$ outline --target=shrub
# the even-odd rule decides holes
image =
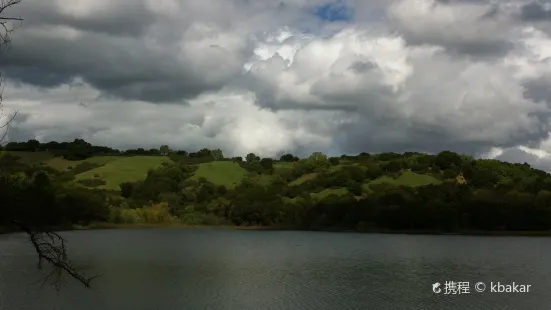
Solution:
[[[98,187],[106,184],[106,181],[101,179],[85,179],[77,181],[78,183],[83,185],[86,187]]]
[[[332,166],[334,166],[339,165],[340,161],[339,162],[339,158],[335,157],[331,157],[330,159],[329,157],[329,161]]]
[[[80,163],[73,168],[72,171],[74,174],[78,174],[89,171],[96,168],[103,166],[98,164],[87,162],[83,162],[81,163]]]
[[[120,187],[120,193],[122,197],[126,198],[130,198],[132,194],[134,188],[134,184],[130,182],[124,182],[119,185]]]

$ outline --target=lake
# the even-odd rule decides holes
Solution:
[[[81,284],[69,278],[59,294],[50,286],[41,287],[40,280],[43,275],[36,271],[37,258],[24,235],[0,235],[0,309],[65,309],[70,310],[93,309],[109,310],[234,309],[297,309],[301,310],[348,309],[548,309],[551,302],[551,237],[505,237],[402,235],[344,233],[171,228],[167,229],[143,229],[75,231],[62,233],[69,242],[70,255],[76,263],[88,265],[90,272],[103,275],[92,283],[92,289],[85,289]],[[506,293],[490,292],[490,282],[513,283],[531,285],[528,293]],[[470,282],[469,293],[453,290],[444,291],[446,281]],[[475,282],[485,282],[487,291],[480,293],[475,291]],[[436,282],[442,282],[440,294],[434,294],[432,285]]]

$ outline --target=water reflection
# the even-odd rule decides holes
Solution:
[[[463,309],[547,309],[550,298],[546,291],[551,287],[551,280],[546,276],[551,270],[545,262],[551,257],[550,238],[379,235],[300,232],[276,232],[188,229],[83,231],[66,233],[73,259],[90,266],[91,271],[105,274],[95,282],[93,290],[86,290],[73,281],[58,295],[49,287],[41,289],[31,283],[39,279],[36,270],[36,258],[22,236],[0,236],[0,309],[216,309]],[[521,282],[532,285],[533,290],[526,294],[475,293],[471,286],[471,294],[454,296],[433,294],[431,284],[446,281],[482,281]]]

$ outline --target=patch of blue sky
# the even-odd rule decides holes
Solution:
[[[315,8],[315,13],[318,17],[324,21],[329,22],[345,22],[353,20],[353,9],[347,5],[346,0],[339,0],[334,2],[319,6]]]

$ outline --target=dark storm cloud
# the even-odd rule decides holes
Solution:
[[[522,20],[527,21],[551,21],[551,9],[547,8],[543,1],[533,1],[522,6],[520,12],[520,16]],[[551,2],[547,2],[548,7],[551,3]]]
[[[478,141],[462,137],[460,132],[450,131],[444,123],[440,128],[433,126],[414,125],[405,121],[397,119],[387,119],[379,122],[363,120],[346,128],[347,135],[340,143],[340,148],[345,152],[349,153],[370,152],[408,152],[415,151],[419,152],[436,153],[447,150],[459,153],[472,155],[486,152],[489,146],[508,148],[522,144],[528,146],[532,144],[536,145],[548,138],[551,125],[542,126],[540,131],[534,132],[515,132],[506,143],[500,143],[494,140],[482,140]],[[550,122],[551,118],[547,117],[543,124]]]
[[[54,1],[23,1],[24,5],[16,7],[9,14],[13,16],[25,15],[25,25],[12,35],[17,44],[13,44],[11,51],[0,58],[0,65],[7,78],[17,82],[48,88],[68,83],[75,78],[80,78],[103,92],[103,96],[154,102],[172,102],[194,97],[206,91],[219,89],[231,78],[238,74],[251,49],[246,42],[246,38],[214,37],[224,32],[202,33],[202,28],[190,29],[190,23],[180,21],[176,18],[162,17],[148,9],[144,1],[115,1],[104,7],[94,8],[93,14],[67,13]],[[211,40],[211,44],[203,43],[204,38]],[[153,33],[150,38],[148,31],[152,29]],[[178,28],[178,34],[173,30]]]
[[[502,154],[496,157],[495,159],[512,163],[521,163],[519,164],[528,163],[534,168],[549,172],[551,171],[551,159],[547,158],[541,158],[533,154],[527,152],[523,150],[516,148],[512,148],[508,149],[505,149]]]
[[[266,0],[79,0],[25,0],[20,12],[14,14],[26,17],[25,25],[14,34],[13,49],[0,57],[0,65],[9,77],[7,93],[13,106],[32,115],[15,124],[14,138],[21,141],[33,135],[43,139],[70,140],[81,137],[94,143],[118,147],[158,147],[161,143],[184,149],[207,147],[223,148],[226,154],[244,155],[249,152],[270,156],[288,152],[305,155],[313,151],[330,151],[336,153],[424,151],[434,153],[447,150],[470,154],[483,154],[493,147],[509,149],[519,145],[537,148],[549,135],[551,115],[549,82],[541,76],[550,76],[551,68],[545,60],[549,39],[539,31],[544,23],[537,23],[536,30],[528,31],[531,25],[519,22],[519,3],[466,0],[431,1],[389,0],[349,1],[354,7],[353,19],[335,23],[314,13],[315,8],[327,6],[330,0],[284,0],[277,2]],[[183,102],[187,104],[150,104],[162,102]]]
[[[371,62],[365,61],[356,61],[349,67],[353,72],[361,74],[373,69],[377,68],[377,65]]]
[[[525,88],[524,96],[535,101],[541,101],[546,102],[551,107],[551,78],[547,78],[535,79],[524,82],[524,90]]]
[[[155,14],[148,9],[143,1],[125,0],[112,1],[109,5],[99,8],[94,14],[82,16],[76,16],[63,12],[59,3],[51,0],[43,0],[39,1],[23,1],[18,5],[11,8],[10,15],[24,17],[23,27],[33,27],[53,25],[63,25],[78,29],[117,36],[132,36],[137,37],[143,35],[146,31],[158,18]]]
[[[417,4],[413,2],[401,1],[391,7],[389,18],[393,26],[401,32],[408,45],[436,45],[444,48],[451,54],[462,56],[469,56],[487,58],[499,58],[510,52],[515,46],[512,35],[508,35],[511,29],[509,14],[497,3],[487,0],[438,0],[429,5],[425,3]]]
[[[462,56],[467,55],[485,58],[499,58],[508,54],[516,45],[511,41],[498,39],[485,41],[461,41],[449,40],[437,38],[432,39],[422,38],[413,35],[406,40],[407,44],[415,45],[430,44],[443,45],[447,50],[450,55]]]
[[[199,72],[195,72],[186,64],[178,60],[174,55],[174,51],[152,48],[142,41],[129,38],[108,37],[93,33],[84,33],[75,39],[53,38],[44,37],[43,33],[29,31],[18,34],[16,45],[0,59],[0,64],[9,79],[42,87],[51,87],[67,83],[75,77],[80,77],[107,94],[125,99],[134,99],[155,102],[171,101],[195,96],[207,90],[222,87],[222,81],[207,81]]]

